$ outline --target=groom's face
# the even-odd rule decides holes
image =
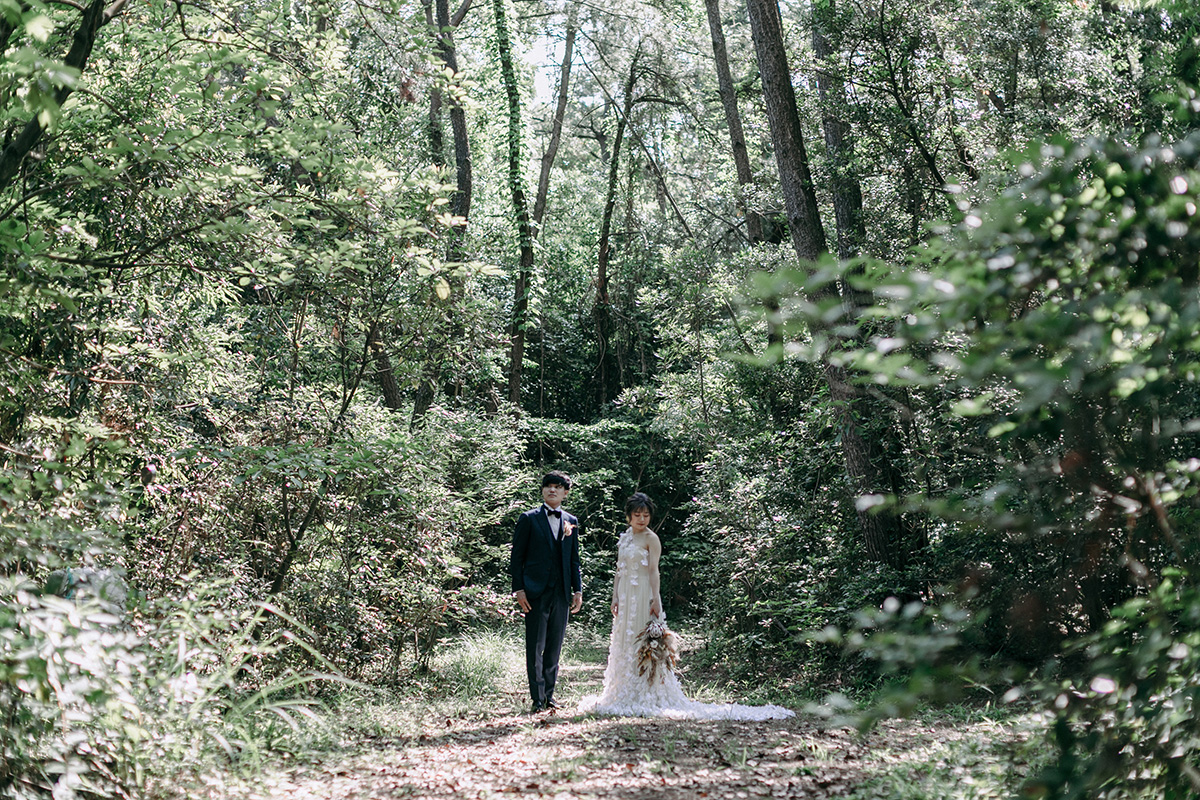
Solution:
[[[549,508],[556,509],[564,502],[569,490],[565,487],[557,484],[543,485],[542,492],[543,501]]]

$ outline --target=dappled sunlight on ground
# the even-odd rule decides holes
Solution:
[[[382,800],[386,798],[440,798],[553,797],[568,800],[655,798],[825,798],[996,797],[1013,772],[1003,753],[1022,738],[1016,726],[987,720],[886,721],[865,738],[852,730],[823,728],[818,720],[806,716],[766,722],[714,722],[592,717],[575,713],[573,704],[584,694],[599,690],[603,666],[594,650],[584,650],[563,666],[563,700],[571,705],[553,715],[524,712],[524,698],[513,690],[466,704],[446,716],[427,707],[418,724],[393,738],[367,737],[347,744],[347,751],[324,762],[274,771],[251,782],[210,779],[201,795],[242,800]]]

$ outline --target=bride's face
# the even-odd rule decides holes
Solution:
[[[638,509],[628,516],[628,520],[631,528],[634,533],[643,533],[648,529],[651,518],[650,512],[646,509]]]

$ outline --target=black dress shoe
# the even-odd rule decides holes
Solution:
[[[558,710],[564,707],[555,700],[551,698],[546,701],[545,707],[552,710]]]
[[[537,702],[536,701],[532,704],[531,713],[537,713],[543,711],[548,707],[545,703]]]

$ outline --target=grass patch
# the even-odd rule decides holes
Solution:
[[[1044,759],[1047,751],[1041,733],[1044,729],[1033,715],[1017,715],[992,709],[964,706],[927,710],[920,715],[922,726],[903,725],[903,735],[892,734],[888,723],[882,724],[874,736],[880,737],[882,746],[871,748],[878,755],[863,766],[866,778],[848,797],[857,800],[984,800],[1018,796],[1021,785]]]
[[[434,658],[431,666],[440,693],[464,700],[504,697],[519,690],[525,681],[524,646],[522,638],[507,630],[489,630],[468,633],[461,637],[445,644]]]
[[[349,686],[326,700],[323,716],[324,739],[312,741],[327,753],[351,752],[365,748],[402,746],[444,726],[447,719],[481,719],[517,710],[526,692],[523,638],[510,630],[481,630],[444,642],[431,660],[429,672],[412,672],[396,687],[360,685]]]
[[[588,627],[578,624],[571,624],[568,628],[561,660],[566,663],[581,664],[598,664],[602,666],[606,663],[609,640],[609,633],[607,629]]]

